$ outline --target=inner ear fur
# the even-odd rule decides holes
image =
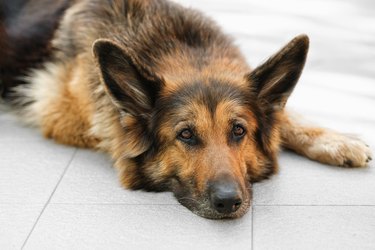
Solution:
[[[247,76],[252,87],[257,93],[258,99],[262,106],[271,107],[271,110],[279,110],[283,109],[289,97],[297,83],[304,67],[309,46],[309,38],[305,35],[298,35],[278,52],[267,60],[266,62],[259,66]]]

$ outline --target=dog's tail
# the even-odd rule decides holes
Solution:
[[[41,67],[44,62],[49,59],[52,54],[53,48],[51,42],[61,19],[66,9],[71,5],[74,0],[11,0],[0,0],[0,97],[6,102],[18,97],[12,94],[12,89],[21,84],[27,84],[25,77],[31,69]]]

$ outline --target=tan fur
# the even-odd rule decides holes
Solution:
[[[95,148],[99,140],[89,134],[91,126],[93,110],[93,105],[88,95],[89,91],[86,84],[81,84],[82,81],[85,81],[86,76],[84,70],[83,72],[82,60],[78,59],[68,67],[67,66],[64,76],[60,79],[58,79],[62,85],[59,93],[47,104],[49,108],[43,112],[41,124],[43,134],[49,138],[53,138],[58,142],[65,144],[83,147]]]
[[[289,115],[285,113],[282,121],[281,131],[283,142],[283,146],[311,159],[327,164],[348,167],[365,167],[371,158],[371,151],[367,145],[360,139],[352,135],[341,134],[331,130],[302,123],[302,118],[299,118],[295,115]]]
[[[213,48],[213,51],[206,51],[207,55],[206,60],[210,62],[201,62],[202,66],[197,68],[198,61],[197,63],[195,54],[203,52],[197,51],[193,49],[186,51],[176,51],[161,59],[160,67],[158,70],[163,77],[167,84],[167,86],[172,88],[194,79],[194,76],[199,76],[199,79],[208,79],[214,74],[216,78],[225,81],[236,82],[245,85],[246,83],[243,79],[243,75],[250,71],[250,68],[238,50],[223,51],[214,51],[219,48]],[[216,57],[211,55],[219,55]]]

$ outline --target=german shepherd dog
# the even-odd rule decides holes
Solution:
[[[239,50],[214,22],[199,12],[165,0],[23,0],[11,1],[1,0],[0,54],[2,102],[12,110],[26,123],[39,128],[44,136],[60,143],[105,151],[111,155],[123,186],[130,189],[143,189],[149,191],[172,191],[180,203],[198,215],[211,219],[236,218],[245,214],[251,203],[251,184],[269,177],[277,171],[277,156],[281,145],[309,158],[323,163],[347,167],[364,167],[371,159],[370,148],[359,139],[303,123],[285,111],[284,107],[298,80],[305,63],[309,42],[307,35],[299,35],[264,63],[254,69],[250,68]]]

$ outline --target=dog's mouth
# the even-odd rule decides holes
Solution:
[[[208,219],[234,219],[239,218],[246,214],[249,209],[251,204],[252,190],[250,184],[249,185],[244,193],[241,205],[236,210],[232,212],[228,212],[218,211],[218,209],[215,209],[209,197],[210,196],[206,194],[199,196],[194,196],[185,190],[182,192],[174,192],[175,195],[180,204],[181,204],[187,208],[195,214]]]

